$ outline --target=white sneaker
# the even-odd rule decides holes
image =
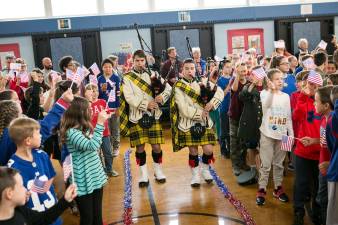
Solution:
[[[162,165],[158,163],[154,163],[154,173],[156,181],[160,183],[164,183],[166,182],[166,178],[164,174],[163,173],[161,166]]]
[[[113,157],[117,157],[119,154],[119,149],[113,149],[113,154],[112,152]]]
[[[192,175],[191,184],[192,187],[199,187],[200,185],[200,170],[198,165],[197,167],[191,168]]]
[[[148,174],[147,170],[147,166],[146,164],[144,165],[139,167],[140,169],[139,185],[139,187],[147,187],[149,184]]]
[[[210,173],[209,169],[209,165],[207,164],[202,163],[202,169],[201,173],[203,178],[208,184],[212,183],[213,179]]]

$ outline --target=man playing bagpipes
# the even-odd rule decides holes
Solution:
[[[139,185],[141,187],[146,187],[149,183],[146,161],[145,143],[151,144],[152,150],[152,155],[154,163],[154,172],[155,178],[158,182],[163,183],[167,180],[161,169],[162,159],[162,152],[160,144],[164,144],[163,131],[159,119],[162,113],[159,104],[163,104],[169,99],[171,92],[171,86],[161,78],[158,74],[154,74],[150,69],[146,69],[147,62],[146,61],[146,56],[143,50],[136,50],[133,55],[133,69],[124,75],[121,87],[121,92],[120,123],[121,135],[129,135],[131,147],[136,147],[136,160],[140,170]]]
[[[173,88],[171,101],[170,103],[171,117],[172,139],[174,151],[178,151],[187,146],[189,149],[189,163],[192,173],[191,187],[200,187],[200,173],[198,153],[198,146],[202,146],[203,151],[202,160],[202,169],[201,173],[204,180],[208,183],[212,183],[212,177],[208,168],[210,163],[214,161],[213,152],[213,145],[215,145],[216,141],[215,133],[213,127],[213,123],[209,116],[210,111],[217,109],[224,97],[224,93],[220,87],[214,88],[214,83],[200,85],[195,78],[196,67],[194,61],[191,59],[186,59],[183,64],[183,78],[176,82]],[[208,86],[210,90],[202,90]],[[208,82],[206,80],[201,82]]]

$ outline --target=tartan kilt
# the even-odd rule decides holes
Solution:
[[[178,129],[178,142],[181,147],[194,146],[201,146],[209,144],[214,145],[216,144],[216,138],[215,134],[214,129],[206,129],[206,131],[204,135],[200,138],[197,139],[193,137],[192,136],[190,131],[186,132],[184,132]]]
[[[155,120],[155,122],[151,128],[147,129],[142,128],[137,122],[137,124],[133,123],[130,123],[129,133],[130,143],[131,147],[135,147],[146,143],[153,144],[164,144],[164,140],[162,127],[159,121],[160,120]]]

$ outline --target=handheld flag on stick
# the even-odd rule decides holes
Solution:
[[[32,188],[31,189],[32,192],[35,192],[39,194],[43,194],[47,192],[48,192],[52,184],[53,180],[54,179],[51,179],[47,181],[43,181],[41,180],[37,177],[35,177]]]
[[[294,144],[294,137],[289,136],[285,135],[282,135],[281,145],[281,149],[282,151],[286,151],[291,152],[293,144]]]
[[[252,71],[252,73],[256,78],[260,80],[265,79],[263,78],[267,76],[267,75],[264,69],[262,68],[264,67],[260,67]]]
[[[74,173],[73,168],[72,156],[70,153],[65,159],[63,163],[63,164],[62,168],[63,166],[64,181],[66,182],[70,175],[71,176],[72,176],[73,183],[75,183]]]
[[[114,85],[109,94],[108,100],[106,104],[106,108],[108,108],[109,102],[115,102],[116,100],[116,94],[115,87]]]
[[[318,43],[318,47],[324,50],[326,50],[327,44],[325,41],[321,40],[319,44]]]
[[[309,73],[309,75],[307,79],[307,81],[318,85],[321,86],[323,85],[323,81],[321,75],[315,71],[313,70],[312,69]]]
[[[89,75],[89,82],[93,84],[97,85],[98,83],[97,77],[94,75]]]
[[[98,76],[96,75],[100,74],[100,70],[97,64],[95,63],[92,64],[94,65],[91,65],[89,69],[91,69],[91,70],[93,74],[93,75]]]
[[[302,61],[304,67],[308,70],[314,69],[315,67],[314,61],[313,58],[309,57],[311,58],[305,59],[307,60]]]
[[[277,50],[277,48],[285,49],[285,44],[284,40],[277,40],[279,41],[274,41],[274,46]]]

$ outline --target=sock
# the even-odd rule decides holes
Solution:
[[[136,157],[136,159],[137,165],[142,166],[146,164],[146,152],[144,151],[140,153],[138,152],[135,153]]]
[[[189,154],[189,163],[190,167],[195,168],[193,167],[197,167],[199,166],[199,162],[198,155],[193,155]]]
[[[157,153],[153,151],[152,152],[153,161],[156,163],[157,163],[161,164],[162,162],[162,151],[158,153]]]
[[[213,162],[214,163],[215,162],[215,158],[213,156],[213,152],[211,155],[207,155],[203,153],[202,158],[202,162],[205,164],[211,164]]]

